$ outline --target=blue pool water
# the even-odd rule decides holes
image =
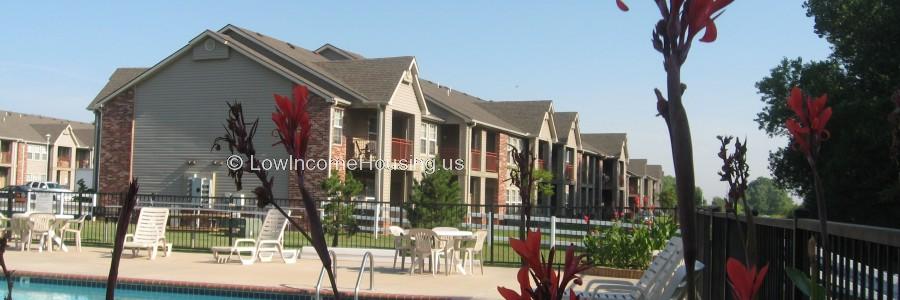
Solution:
[[[29,282],[17,281],[13,289],[13,299],[44,300],[104,300],[106,292],[105,288],[96,283],[84,283],[70,282],[66,284],[61,284],[38,282]],[[244,293],[203,290],[176,292],[159,291],[163,287],[153,287],[143,286],[139,289],[116,289],[116,299],[131,300],[167,299],[174,300],[220,300],[243,299],[299,299],[299,296],[278,295],[257,293]],[[5,297],[7,292],[6,284],[0,284],[0,298]]]

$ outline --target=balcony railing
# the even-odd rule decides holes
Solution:
[[[567,181],[573,181],[574,179],[574,165],[570,163],[567,163],[565,166],[564,174]]]
[[[411,160],[413,152],[413,147],[412,141],[400,138],[392,138],[392,160]]]
[[[485,167],[487,172],[494,172],[494,173],[498,172],[499,168],[499,162],[498,153],[494,152],[485,152],[486,161],[486,165]]]
[[[439,156],[441,159],[448,160],[452,160],[459,159],[459,151],[458,147],[440,147],[439,150]]]
[[[473,149],[472,148],[470,157],[471,163],[471,169],[474,171],[480,171],[481,169],[481,151],[479,150]]]
[[[70,168],[71,166],[70,157],[62,156],[57,158],[57,167],[60,168]]]
[[[546,165],[544,160],[540,159],[538,159],[536,168],[539,169],[546,169]]]
[[[11,152],[0,152],[0,164],[11,164]]]

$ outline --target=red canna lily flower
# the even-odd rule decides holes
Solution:
[[[665,21],[675,17],[680,17],[680,24],[681,32],[676,33],[682,41],[686,40],[691,41],[699,32],[704,31],[704,35],[700,39],[701,42],[712,42],[716,40],[717,36],[717,29],[714,21],[722,13],[719,12],[735,0],[698,0],[688,1],[686,6],[684,0],[669,0],[667,5],[666,0],[655,0]],[[622,11],[629,12],[629,7],[625,4],[623,0],[616,0],[617,7]]]
[[[787,102],[788,107],[794,112],[795,117],[787,119],[785,126],[793,137],[796,144],[797,149],[809,156],[816,151],[820,142],[828,139],[830,134],[825,128],[832,114],[831,108],[826,106],[827,102],[827,94],[824,94],[814,99],[805,95],[799,87],[794,87],[791,91],[790,96]]]
[[[742,263],[738,260],[733,258],[729,258],[726,267],[727,275],[732,287],[734,298],[740,300],[752,300],[762,284],[768,268],[768,263],[761,269],[757,271],[756,266],[753,266],[749,269]]]
[[[503,287],[498,287],[498,291],[505,300],[535,299],[552,299],[561,300],[570,282],[579,285],[583,284],[579,274],[592,267],[586,263],[584,255],[575,255],[573,244],[566,249],[562,277],[553,264],[555,252],[555,247],[551,247],[546,261],[541,252],[540,245],[541,236],[540,231],[528,232],[525,241],[510,238],[510,245],[519,256],[525,261],[525,265],[518,271],[517,280],[520,286],[519,292]],[[579,299],[573,289],[569,288],[569,299]],[[531,285],[533,279],[535,285],[534,289]]]
[[[305,158],[311,129],[309,115],[307,111],[308,97],[308,90],[305,86],[297,85],[293,89],[293,99],[280,95],[274,94],[276,105],[276,110],[272,115],[272,119],[276,126],[276,130],[280,141],[272,145],[283,144],[290,155],[294,155],[294,159],[300,159]]]

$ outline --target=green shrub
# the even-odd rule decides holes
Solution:
[[[621,221],[617,221],[608,227],[601,227],[589,233],[583,240],[587,256],[593,265],[626,269],[647,269],[653,257],[653,251],[665,248],[667,241],[677,233],[677,225],[672,217],[656,217],[653,222],[649,222],[645,224],[633,224],[631,228],[626,228]]]
[[[456,227],[464,220],[466,209],[462,204],[461,189],[454,174],[448,170],[438,169],[434,173],[425,175],[421,181],[415,182],[410,199],[404,206],[411,226],[417,228],[429,228],[445,226]]]

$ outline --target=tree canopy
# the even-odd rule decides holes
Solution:
[[[898,167],[892,163],[890,151],[892,125],[888,121],[887,116],[893,109],[891,95],[900,85],[900,30],[900,0],[808,0],[805,4],[809,16],[815,18],[815,32],[832,44],[834,51],[827,60],[805,62],[802,58],[784,59],[756,84],[765,106],[756,118],[760,128],[772,136],[788,136],[782,126],[790,113],[785,102],[791,88],[797,85],[815,97],[825,93],[834,113],[827,127],[831,137],[823,143],[818,162],[818,168],[824,184],[830,220],[896,227],[900,227],[900,222],[892,213],[900,209],[898,181]],[[797,193],[804,201],[804,207],[811,212],[816,212],[812,178],[805,158],[788,143],[770,154],[770,166],[775,184]]]
[[[657,198],[658,206],[665,208],[673,208],[677,206],[677,198],[675,177],[669,175],[665,175],[662,180],[660,192],[658,193]],[[703,205],[706,201],[703,195],[703,190],[699,187],[695,187],[695,203],[698,205]]]
[[[764,177],[759,177],[749,183],[747,190],[745,195],[750,206],[762,215],[770,215],[785,216],[789,214],[794,207],[793,201],[785,190],[777,186],[772,179]]]

